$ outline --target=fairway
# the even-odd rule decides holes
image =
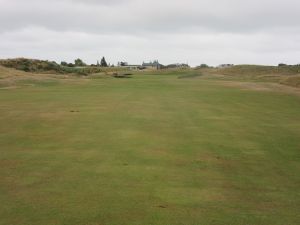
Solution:
[[[24,81],[14,88],[0,88],[0,225],[295,225],[300,224],[300,94],[280,91],[275,89],[259,88],[261,84],[243,85],[214,78],[188,76],[184,79],[178,79],[178,73],[161,75],[147,75],[137,74],[129,79],[101,78],[97,79],[79,78],[72,80],[56,80]]]

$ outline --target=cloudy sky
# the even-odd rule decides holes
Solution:
[[[94,63],[104,55],[108,62],[115,63],[119,61],[127,61],[132,64],[157,59],[164,64],[180,62],[196,65],[203,63],[217,65],[222,63],[245,64],[277,64],[281,62],[292,64],[300,63],[300,0],[294,0],[150,0],[24,0],[0,0],[0,58],[27,57],[71,62],[78,57],[89,63]]]

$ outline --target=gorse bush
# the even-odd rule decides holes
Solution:
[[[22,70],[26,72],[48,72],[52,71],[58,73],[63,73],[63,69],[60,65],[55,62],[46,61],[42,60],[29,59],[21,58],[16,58],[18,59],[14,59],[0,60],[0,65],[11,68],[16,68],[14,69]]]
[[[46,73],[67,74],[71,73],[74,74],[85,75],[106,72],[113,72],[121,70],[124,71],[128,70],[123,68],[109,67],[85,66],[87,65],[83,61],[79,59],[75,60],[75,64],[63,62],[60,64],[55,63],[57,62],[51,61],[41,60],[21,58],[14,59],[10,59],[0,60],[0,65],[6,67],[24,71],[26,72],[41,73]],[[77,61],[77,66],[76,64]]]

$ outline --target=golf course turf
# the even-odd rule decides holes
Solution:
[[[261,88],[247,88],[231,85],[224,81],[197,76],[178,80],[178,74],[154,75],[138,74],[129,79],[83,79],[75,82],[50,80],[40,81],[24,81],[17,88],[0,88],[0,225],[296,225],[300,223],[300,95]]]

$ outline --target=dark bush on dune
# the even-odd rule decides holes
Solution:
[[[97,67],[87,66],[86,65],[82,60],[78,59],[75,61],[78,65],[74,64],[65,62],[61,62],[61,64],[57,64],[57,63],[53,61],[41,60],[21,58],[18,58],[14,59],[8,59],[0,60],[0,65],[6,67],[24,71],[26,72],[39,73],[50,73],[63,74],[67,74],[71,73],[72,74],[85,75],[98,73],[110,71],[116,71],[116,69],[111,68],[107,67],[105,68],[101,67]]]
[[[21,58],[16,58],[18,59],[14,59],[0,60],[0,65],[10,68],[15,68],[13,69],[21,70],[27,72],[37,72],[41,73],[44,72],[48,72],[52,71],[58,73],[62,73],[64,72],[62,67],[58,64],[55,62],[46,61],[42,60],[29,59]]]

